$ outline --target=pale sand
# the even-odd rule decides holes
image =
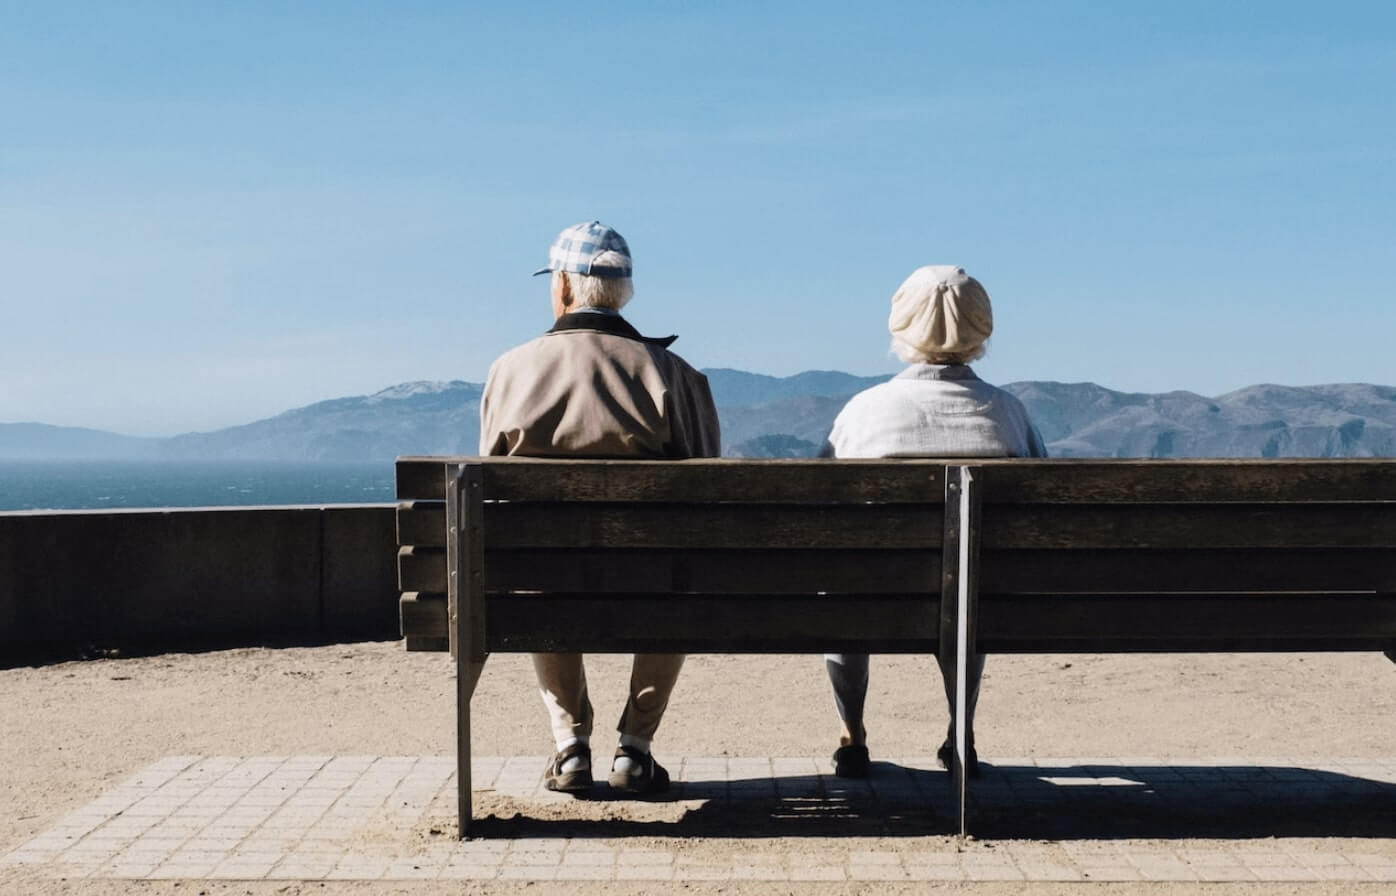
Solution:
[[[0,671],[0,855],[15,848],[143,766],[167,756],[345,754],[449,756],[454,752],[453,688],[449,658],[440,654],[407,654],[398,643],[366,643],[302,649],[252,649],[72,663]],[[1386,759],[1396,755],[1396,666],[1378,654],[1329,655],[1091,656],[994,657],[988,664],[977,735],[983,757],[1155,757],[1165,760],[1282,758],[1302,764],[1338,757]],[[834,745],[836,720],[819,657],[690,657],[656,747],[656,756],[826,756]],[[0,893],[116,893],[385,894],[524,890],[597,894],[654,890],[656,884],[436,883],[116,881],[64,882],[12,869],[0,870]],[[874,757],[924,755],[938,745],[946,723],[938,673],[928,657],[875,658],[868,724]],[[726,881],[674,883],[665,888],[695,892],[764,893],[926,892],[947,889],[986,893],[1276,893],[1396,892],[1390,884],[950,884],[811,884]],[[477,755],[543,755],[551,746],[527,657],[503,655],[490,659],[475,699]],[[593,656],[588,662],[598,716],[597,755],[608,755],[625,682],[626,657]],[[641,819],[661,817],[671,805],[613,802],[602,804],[612,816]],[[714,829],[706,846],[738,853],[754,845]],[[547,812],[592,817],[598,804],[563,803]],[[1396,851],[1390,839],[1366,846]]]

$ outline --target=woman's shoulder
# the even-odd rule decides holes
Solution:
[[[912,400],[901,380],[894,378],[861,390],[847,399],[840,414],[853,413],[860,413],[906,402]]]

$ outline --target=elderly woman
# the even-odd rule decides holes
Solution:
[[[979,379],[967,364],[983,356],[993,325],[990,299],[981,284],[956,266],[927,266],[915,270],[893,295],[889,320],[893,351],[909,366],[894,378],[854,396],[837,416],[823,454],[841,458],[945,457],[1046,457],[1045,446],[1018,398]],[[868,655],[826,654],[826,665],[844,730],[834,757],[835,773],[842,777],[866,777],[869,769],[864,712],[870,663]],[[978,764],[972,738],[972,721],[983,665],[982,656],[971,669],[968,683],[967,774],[978,776]],[[949,735],[936,754],[948,769],[952,753],[952,739]],[[948,671],[942,667],[948,698],[953,702]]]

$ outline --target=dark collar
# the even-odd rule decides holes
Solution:
[[[678,337],[674,335],[663,337],[644,337],[619,315],[580,312],[565,314],[558,318],[549,332],[560,332],[574,330],[590,330],[606,333],[665,348],[671,345]]]

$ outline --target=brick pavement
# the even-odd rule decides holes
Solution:
[[[1213,758],[1189,765],[1146,758],[997,759],[974,788],[974,839],[961,844],[951,834],[947,778],[929,756],[876,762],[871,780],[856,783],[831,777],[826,760],[797,757],[688,757],[668,762],[675,775],[672,822],[564,820],[570,798],[541,789],[543,757],[477,758],[472,769],[477,788],[520,802],[524,816],[480,821],[480,838],[458,843],[445,820],[455,818],[454,760],[448,757],[305,756],[216,757],[173,756],[154,763],[0,858],[0,866],[33,866],[54,876],[138,879],[321,880],[355,879],[730,880],[1335,881],[1396,881],[1396,759],[1306,763]],[[546,811],[547,820],[526,817],[530,804]]]

